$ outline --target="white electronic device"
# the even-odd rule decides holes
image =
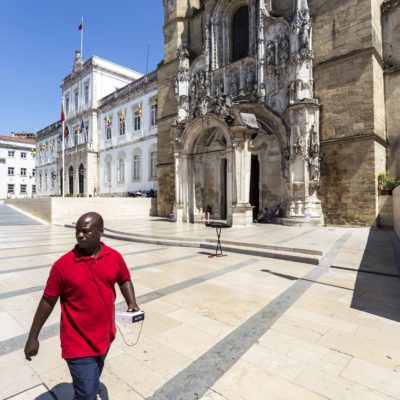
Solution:
[[[140,310],[140,311],[133,312],[125,311],[117,311],[115,315],[117,321],[130,324],[130,323],[134,323],[145,320],[144,319],[145,315],[144,311]]]

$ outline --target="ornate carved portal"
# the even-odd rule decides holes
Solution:
[[[310,17],[307,0],[296,0],[291,19],[271,17],[265,7],[264,1],[238,0],[220,0],[206,3],[204,21],[205,43],[203,53],[195,58],[184,44],[178,50],[179,65],[176,76],[175,89],[178,111],[173,127],[173,139],[175,154],[177,220],[192,221],[201,215],[201,209],[212,199],[215,218],[222,218],[222,210],[226,206],[227,219],[231,222],[245,224],[251,222],[251,207],[249,199],[252,154],[257,155],[260,165],[259,203],[261,207],[273,207],[280,203],[285,209],[285,216],[289,224],[323,224],[320,202],[317,197],[320,175],[319,101],[313,97],[312,21]],[[232,58],[232,19],[239,8],[247,6],[249,11],[249,50],[243,52],[243,57]],[[219,183],[226,182],[226,191]],[[225,199],[226,205],[221,205],[221,198]],[[221,170],[228,171],[221,177]]]

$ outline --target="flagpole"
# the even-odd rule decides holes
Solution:
[[[64,118],[62,118],[62,196],[64,199],[65,195],[65,135],[64,131],[65,129],[65,125]],[[64,110],[64,97],[62,97],[62,110]]]
[[[81,32],[81,57],[83,61],[83,28],[84,30],[83,23],[83,15],[81,18],[81,27],[82,25]]]

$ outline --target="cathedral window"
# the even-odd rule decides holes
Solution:
[[[232,62],[239,60],[248,56],[249,52],[249,13],[248,6],[243,6],[238,9],[234,15],[232,21]]]

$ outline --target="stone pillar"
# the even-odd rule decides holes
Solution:
[[[252,207],[249,203],[250,182],[251,162],[251,152],[249,148],[250,145],[251,133],[253,133],[246,128],[239,127],[241,128],[231,128],[235,130],[233,142],[233,159],[234,173],[232,174],[234,179],[233,186],[234,190],[233,194],[232,217],[232,224],[237,225],[247,225],[252,223]]]
[[[183,155],[182,158],[182,176],[181,174],[182,180],[182,192],[183,214],[183,219],[182,217],[183,222],[193,222],[193,199],[194,195],[193,191],[192,156],[188,155]]]
[[[182,158],[181,149],[175,148],[174,154],[175,164],[175,207],[174,205],[175,211],[175,218],[176,222],[183,222],[183,195],[182,176],[183,162]]]

